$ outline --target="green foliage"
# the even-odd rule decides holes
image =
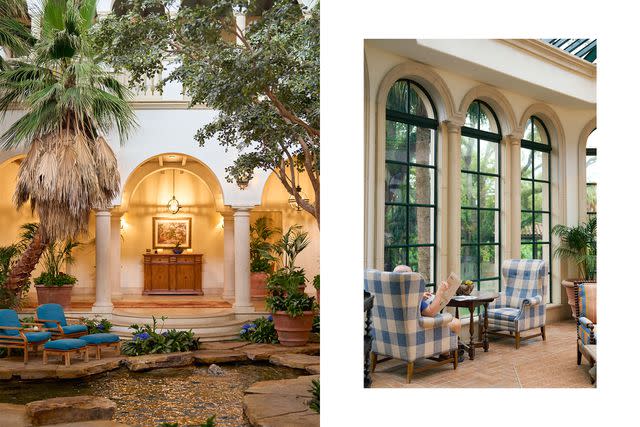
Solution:
[[[277,259],[273,254],[273,245],[269,241],[278,230],[269,226],[268,217],[259,217],[250,228],[250,272],[271,272],[273,268],[273,264]]]
[[[308,237],[308,232],[302,231],[302,226],[298,225],[294,225],[289,228],[273,246],[273,251],[281,257],[280,261],[283,268],[292,272],[295,268],[295,258],[310,244],[310,240]]]
[[[58,287],[66,285],[73,285],[78,281],[75,277],[62,272],[59,272],[55,275],[48,272],[44,272],[34,279],[34,285],[42,285],[52,287]]]
[[[21,56],[27,53],[34,40],[27,25],[28,14],[26,1],[20,0],[0,0],[0,47],[7,49],[15,56]],[[4,69],[7,65],[1,55],[0,58],[0,70]]]
[[[319,315],[315,315],[313,320],[312,331],[314,333],[320,333],[320,317]]]
[[[240,339],[256,343],[265,343],[274,344],[278,343],[277,334],[274,325],[272,316],[266,317],[268,318],[260,317],[251,322],[244,324],[240,332]]]
[[[122,353],[126,355],[133,356],[162,353],[183,352],[197,350],[200,344],[199,338],[196,338],[192,330],[187,331],[171,329],[163,332],[164,321],[167,319],[165,316],[161,317],[163,323],[158,330],[158,323],[154,315],[152,325],[147,324],[143,325],[133,324],[129,328],[133,330],[133,335],[132,340],[124,343],[122,347]]]
[[[313,379],[311,389],[307,390],[312,393],[312,398],[308,404],[311,409],[316,412],[320,413],[320,379]]]
[[[554,250],[554,256],[574,262],[578,269],[579,279],[594,280],[596,276],[597,258],[597,220],[594,215],[586,221],[574,227],[571,227],[559,224],[553,227],[552,233],[560,238],[560,242]]]
[[[319,220],[319,205],[311,201],[303,202],[295,188],[300,185],[299,172],[306,172],[312,183],[315,200],[319,202],[320,140],[319,63],[320,59],[319,29],[320,25],[319,4],[309,11],[294,1],[276,0],[260,14],[260,18],[243,30],[237,26],[232,11],[237,7],[252,10],[258,2],[253,0],[218,0],[214,2],[201,2],[189,8],[181,8],[174,14],[166,14],[166,10],[175,4],[175,0],[123,0],[126,12],[120,16],[112,14],[101,20],[95,33],[95,42],[101,53],[118,70],[128,70],[132,84],[142,84],[145,77],[161,76],[164,70],[173,70],[158,86],[159,91],[167,81],[179,81],[194,105],[205,105],[218,111],[212,122],[200,128],[194,138],[202,144],[214,137],[224,146],[235,149],[240,153],[233,165],[226,169],[228,182],[249,181],[257,169],[274,172],[287,191],[296,198],[301,207]]]
[[[112,324],[109,320],[95,316],[93,319],[85,318],[84,317],[80,319],[83,324],[87,326],[89,334],[106,333],[110,332]]]
[[[14,308],[18,306],[24,296],[28,292],[29,286],[29,281],[16,292],[9,289],[5,286],[6,281],[15,263],[30,244],[38,228],[38,223],[27,223],[22,225],[20,229],[19,240],[15,243],[4,247],[0,247],[0,308]]]
[[[299,291],[295,293],[283,295],[271,295],[266,298],[266,307],[273,312],[280,311],[284,311],[291,317],[299,317],[303,315],[303,312],[315,310],[318,306],[315,302],[315,297],[309,296],[305,293]]]
[[[313,285],[314,287],[317,291],[320,290],[320,274],[318,274],[314,276],[313,281]]]

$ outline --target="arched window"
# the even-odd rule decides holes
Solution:
[[[549,282],[551,286],[551,276],[552,266],[550,237],[551,233],[551,146],[549,134],[543,122],[533,115],[527,122],[525,129],[524,137],[521,142],[521,259],[541,259],[545,261],[548,267],[549,275]],[[551,302],[551,293],[547,292],[549,302]]]
[[[386,106],[385,181],[385,201],[384,256],[385,270],[390,271],[399,264],[409,265],[413,270],[421,273],[430,286],[435,287],[435,260],[437,188],[437,119],[434,105],[426,91],[417,84],[407,80],[399,80],[392,87],[388,95]]]
[[[500,217],[501,199],[500,177],[501,173],[501,155],[500,150],[501,132],[499,123],[494,112],[486,103],[476,100],[470,106],[467,112],[465,123],[461,131],[461,276],[463,280],[473,280],[479,289],[500,291],[501,229]]]
[[[597,210],[597,183],[598,179],[597,156],[597,140],[596,129],[589,136],[587,140],[586,155],[586,210],[588,217],[596,216]]]

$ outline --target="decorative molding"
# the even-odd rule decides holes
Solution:
[[[542,41],[533,39],[498,39],[498,41],[521,50],[534,57],[565,69],[576,74],[593,79],[596,79],[597,69],[596,65],[573,55]]]
[[[469,107],[474,100],[480,100],[486,102],[494,111],[498,117],[503,134],[518,133],[516,117],[512,107],[507,98],[495,87],[483,84],[474,87],[466,93],[462,100],[457,114],[464,118]]]

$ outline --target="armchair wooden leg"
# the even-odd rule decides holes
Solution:
[[[515,348],[518,349],[519,349],[520,343],[520,333],[521,332],[517,331],[515,333]]]
[[[542,326],[541,327],[541,333],[543,341],[546,341],[546,330],[544,325]]]
[[[580,350],[580,345],[578,342],[577,349],[577,365],[581,365],[582,355],[582,354]]]
[[[377,362],[377,354],[373,352],[370,353],[371,368],[371,372],[372,374],[375,370]]]
[[[456,349],[453,353],[453,358],[454,358],[453,362],[454,370],[456,370],[458,366],[458,350]]]
[[[411,381],[413,374],[414,366],[414,362],[409,362],[407,366],[407,373],[406,382],[408,385]]]
[[[25,366],[28,362],[28,345],[25,345],[24,349],[23,350],[23,354],[24,362]]]
[[[71,363],[70,358],[70,352],[65,352],[64,355],[65,366],[70,366]]]

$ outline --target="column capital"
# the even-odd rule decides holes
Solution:
[[[448,133],[461,133],[461,129],[462,125],[459,121],[455,120],[446,120],[442,122],[446,127]]]
[[[508,144],[514,146],[520,146],[522,137],[524,135],[516,133],[513,133],[508,135],[503,136],[503,141]]]
[[[109,209],[97,209],[95,210],[95,214],[98,218],[98,216],[103,217],[101,216],[106,216],[110,217],[111,215],[111,210]]]
[[[233,210],[233,215],[235,215],[241,212],[243,212],[247,213],[255,207],[255,205],[232,205],[231,207]]]

